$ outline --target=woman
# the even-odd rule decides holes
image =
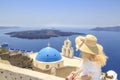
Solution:
[[[107,58],[103,51],[103,47],[99,44],[97,42],[97,38],[95,36],[91,35],[86,35],[88,36],[82,37],[81,36],[76,38],[75,41],[77,50],[80,50],[82,55],[82,61],[78,70],[74,72],[70,73],[74,75],[73,78],[74,76],[73,80],[102,80],[100,79],[101,73],[101,67],[102,67],[106,64],[106,60]]]

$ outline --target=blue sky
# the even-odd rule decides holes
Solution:
[[[120,0],[0,0],[0,25],[3,26],[25,26],[29,27],[40,26],[74,26],[78,27],[89,26],[102,26],[100,27],[109,26],[115,26],[120,25]]]

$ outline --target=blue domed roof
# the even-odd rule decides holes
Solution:
[[[38,53],[36,57],[37,62],[38,61],[47,62],[52,62],[56,61],[61,60],[61,57],[60,52],[55,49],[50,47],[46,47],[46,48],[41,49]]]

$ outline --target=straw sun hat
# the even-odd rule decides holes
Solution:
[[[76,45],[76,48],[83,52],[87,52],[86,53],[97,55],[95,54],[103,53],[103,47],[99,44],[97,42],[97,38],[93,35],[89,34],[85,36],[86,37],[80,36],[76,37],[75,41]]]

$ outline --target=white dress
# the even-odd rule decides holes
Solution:
[[[82,61],[80,67],[81,68],[84,70],[78,75],[82,76],[87,75],[91,76],[91,80],[102,80],[100,79],[101,73],[101,67],[96,66],[92,61],[88,60],[86,61]]]

